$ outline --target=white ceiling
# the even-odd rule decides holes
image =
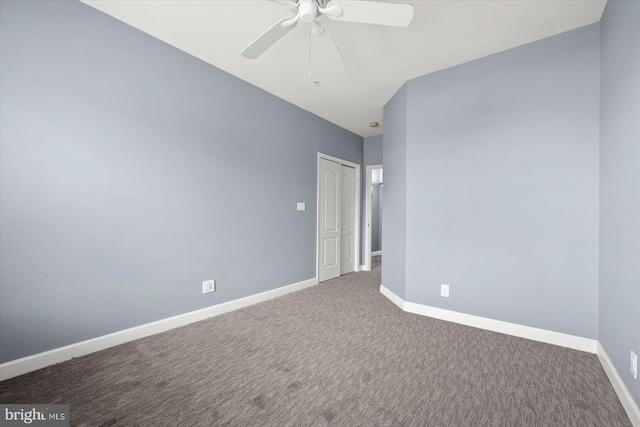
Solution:
[[[364,137],[382,133],[382,127],[370,128],[368,122],[377,121],[382,125],[383,106],[407,80],[599,21],[607,0],[440,0],[394,1],[414,4],[414,19],[407,29],[373,25],[331,21],[323,17],[331,31],[347,64],[345,69],[328,34],[312,38],[312,72],[309,76],[309,38],[307,24],[300,24],[257,60],[245,59],[239,54],[244,48],[280,18],[291,15],[287,8],[266,0],[203,1],[81,0],[85,3],[298,106]]]

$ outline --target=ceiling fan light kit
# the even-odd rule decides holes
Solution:
[[[390,3],[361,0],[334,0],[330,1],[324,0],[270,0],[273,2],[288,8],[297,14],[293,17],[284,17],[274,24],[242,51],[241,55],[249,59],[256,59],[296,26],[301,21],[309,25],[309,34],[317,36],[321,36],[324,32],[324,26],[316,20],[326,15],[330,20],[401,27],[407,27],[413,18],[413,6],[409,4],[397,3]]]

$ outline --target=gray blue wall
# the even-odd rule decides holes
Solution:
[[[364,166],[370,165],[374,165],[383,164],[383,135],[377,135],[370,137],[364,138],[363,149],[363,162]]]
[[[640,379],[633,380],[629,368],[629,354],[632,349],[640,355],[640,117],[640,1],[608,1],[601,22],[601,64],[600,169],[600,341],[637,403],[640,403]]]
[[[364,139],[321,119],[79,2],[1,2],[0,133],[0,219],[0,362],[7,361],[315,277],[316,237],[316,167],[318,151],[361,164]],[[216,278],[217,290],[214,294],[201,295],[201,281]],[[297,201],[307,202],[306,212],[296,212]]]
[[[384,137],[385,175],[385,265],[383,283],[405,288],[405,300],[471,314],[591,338],[598,337],[598,207],[600,35],[599,24],[595,24],[409,81],[405,90],[398,93],[385,110],[385,131],[395,132],[393,138]],[[388,257],[397,250],[406,254],[406,281],[402,276],[402,266],[389,270]],[[400,123],[395,105],[406,102],[406,146],[402,144],[402,130],[394,129],[394,123]],[[392,208],[392,199],[406,198],[406,210]],[[450,299],[439,296],[441,283],[450,284]],[[395,233],[406,222],[404,249],[401,235]],[[406,181],[393,181],[406,172]]]
[[[404,300],[405,298],[407,211],[407,141],[408,114],[407,107],[408,90],[406,83],[384,107],[385,131],[383,141],[385,208],[385,225],[382,233],[385,249],[382,272],[382,285]]]

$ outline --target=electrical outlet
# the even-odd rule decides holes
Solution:
[[[441,296],[444,297],[449,297],[449,285],[443,284],[441,284]]]
[[[636,353],[632,350],[630,352],[630,369],[632,376],[633,374],[634,379],[637,379],[638,367],[637,357]]]
[[[212,292],[216,291],[215,290],[215,280],[213,279],[211,280],[210,280],[202,282],[202,293],[204,294]]]

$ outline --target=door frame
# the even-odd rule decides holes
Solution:
[[[371,249],[372,239],[372,230],[371,226],[372,218],[372,176],[373,170],[379,169],[383,169],[382,163],[377,165],[367,165],[366,168],[365,207],[365,225],[366,223],[365,232],[364,255],[364,260],[363,271],[371,271],[371,261],[372,253]]]
[[[320,244],[320,226],[319,222],[320,218],[320,163],[321,159],[325,159],[331,161],[347,166],[355,168],[356,181],[355,190],[355,239],[354,272],[360,271],[361,221],[361,165],[343,159],[319,152],[317,156],[316,181],[317,183],[316,212],[316,280],[319,280]]]

